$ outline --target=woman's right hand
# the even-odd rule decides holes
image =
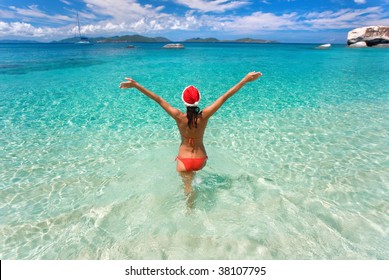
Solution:
[[[263,75],[262,74],[261,72],[252,71],[254,72],[250,72],[244,77],[243,81],[247,83],[247,82],[251,82],[256,80]]]

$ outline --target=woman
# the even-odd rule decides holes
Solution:
[[[178,109],[173,107],[162,98],[144,87],[131,78],[126,78],[127,81],[120,83],[120,89],[135,88],[156,102],[175,120],[181,136],[181,143],[178,152],[176,169],[181,176],[185,187],[185,192],[188,196],[192,194],[192,181],[196,171],[200,170],[206,165],[207,155],[203,142],[204,132],[209,119],[224,103],[228,99],[237,92],[247,83],[255,80],[263,75],[259,72],[250,72],[244,78],[216,100],[213,104],[207,107],[201,112],[198,106],[200,99],[200,93],[195,87],[191,86],[186,87],[182,94],[182,99],[187,108],[187,112],[183,113]]]

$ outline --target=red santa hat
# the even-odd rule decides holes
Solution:
[[[197,106],[201,98],[200,91],[199,93],[198,89],[191,85],[190,85],[183,90],[182,95],[182,100],[186,106],[191,107],[193,107]]]

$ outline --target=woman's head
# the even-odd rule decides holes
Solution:
[[[201,98],[200,91],[199,93],[198,89],[193,86],[188,86],[183,90],[182,95],[182,100],[186,106],[187,108],[188,127],[191,129],[192,127],[197,128],[197,122],[198,116],[202,114],[201,113],[200,108],[197,106]]]
[[[197,88],[191,85],[190,85],[183,90],[182,95],[182,100],[187,107],[194,107],[198,106],[199,100],[200,102],[201,97],[200,93]]]

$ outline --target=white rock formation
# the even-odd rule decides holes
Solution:
[[[350,46],[360,42],[365,42],[368,47],[379,45],[389,44],[389,26],[371,26],[365,27],[357,28],[348,32],[347,43]],[[360,46],[364,45],[360,44],[354,47]]]

